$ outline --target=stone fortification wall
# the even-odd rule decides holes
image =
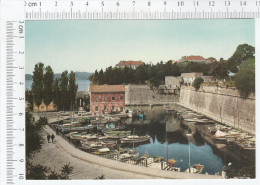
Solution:
[[[253,94],[246,98],[240,96],[237,90],[229,89],[214,87],[201,87],[197,92],[193,87],[188,87],[182,86],[180,93],[179,105],[180,104],[195,111],[199,112],[213,119],[231,126],[245,130],[251,133],[255,133],[255,98]]]
[[[151,89],[149,86],[145,85],[126,85],[125,88],[125,105],[128,106],[150,105],[159,105],[170,104],[178,101],[179,94],[165,94],[159,93],[159,90],[155,88]]]

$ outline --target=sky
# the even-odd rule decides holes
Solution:
[[[195,55],[199,55],[205,58],[211,57],[228,59],[234,52],[239,44],[247,43],[255,47],[255,25],[253,19],[216,19],[212,20],[68,20],[46,21],[26,21],[25,36],[26,68],[26,74],[32,74],[35,64],[39,62],[44,62],[45,66],[50,65],[56,74],[66,70],[70,71],[91,72],[96,70],[104,69],[110,66],[115,66],[120,60],[141,60],[146,63],[156,63],[161,61],[166,62],[169,60],[177,60],[184,56]]]

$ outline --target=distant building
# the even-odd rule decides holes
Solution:
[[[217,62],[217,61],[214,57],[210,57],[206,59],[205,63],[210,63]]]
[[[179,63],[179,61],[177,60],[170,60],[172,64]]]
[[[203,73],[200,73],[194,72],[192,73],[181,73],[181,76],[183,80],[183,83],[189,86],[192,85],[192,84],[196,78],[204,76],[203,75]]]
[[[36,112],[40,112],[53,111],[57,111],[57,106],[53,103],[55,102],[51,102],[47,107],[43,100],[42,99],[41,105],[40,103],[39,108],[34,102],[33,107],[33,111]]]
[[[134,69],[135,69],[139,66],[144,65],[144,62],[140,61],[120,61],[117,65],[116,63],[116,67],[130,67]]]
[[[202,63],[206,62],[206,59],[201,56],[196,56],[190,55],[192,56],[183,56],[180,60],[180,62],[188,61],[189,62],[202,62]]]
[[[90,97],[90,109],[91,113],[102,113],[119,112],[123,112],[125,109],[125,87],[122,85],[92,85],[89,87]]]
[[[180,87],[181,77],[177,76],[179,77],[171,76],[165,76],[165,85],[169,87],[175,88]]]

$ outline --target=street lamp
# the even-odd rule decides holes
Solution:
[[[190,170],[190,143],[189,138],[193,135],[190,133],[185,135],[188,137],[189,147],[189,173],[191,173]]]

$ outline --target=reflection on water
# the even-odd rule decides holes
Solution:
[[[186,134],[190,132],[187,128],[183,127],[180,121],[177,116],[172,113],[167,113],[161,108],[156,108],[148,109],[144,110],[146,115],[144,120],[132,119],[126,120],[127,126],[129,130],[131,130],[132,134],[141,135],[147,135],[151,136],[150,142],[143,144],[136,145],[134,146],[135,151],[141,155],[148,154],[152,157],[157,155],[164,157],[164,161],[166,159],[166,155],[167,141],[168,139],[168,155],[169,159],[174,159],[178,162],[174,165],[181,168],[181,171],[185,171],[189,166],[189,144],[190,146],[191,164],[201,164],[205,165],[203,173],[215,174],[217,172],[221,172],[226,165],[230,162],[232,162],[232,165],[236,168],[240,168],[244,166],[248,165],[248,161],[244,161],[244,158],[238,155],[238,153],[234,150],[235,156],[231,155],[228,151],[226,152],[220,151],[215,147],[208,144],[200,134],[201,133],[197,132],[188,140]],[[132,149],[134,147],[128,145],[126,148]],[[250,162],[254,162],[253,160]]]

